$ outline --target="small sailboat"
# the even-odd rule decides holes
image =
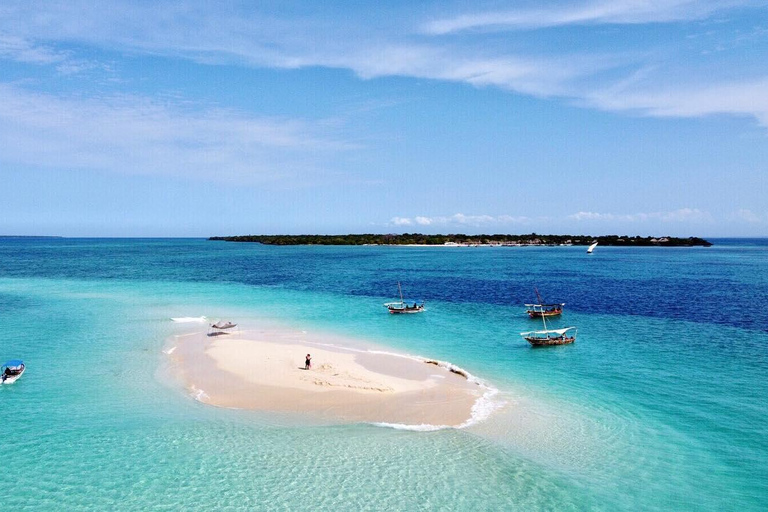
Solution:
[[[561,315],[564,307],[565,303],[555,303],[545,304],[537,289],[534,288],[538,300],[538,304],[525,304],[526,308],[526,312],[532,319],[546,316],[549,317]]]
[[[544,346],[569,344],[575,341],[577,331],[575,327],[569,327],[561,329],[547,329],[546,316],[542,314],[541,318],[544,326],[543,330],[524,332],[519,334],[533,346]]]
[[[0,382],[3,384],[9,384],[13,383],[21,377],[27,367],[22,360],[9,360],[0,367]]]
[[[424,300],[410,300],[406,301],[403,297],[400,281],[398,284],[398,289],[400,297],[400,302],[393,302],[385,303],[384,306],[388,308],[390,314],[402,314],[419,313],[424,311]]]
[[[598,243],[596,240],[595,242],[591,244],[587,250],[587,253],[590,254],[593,252]]]

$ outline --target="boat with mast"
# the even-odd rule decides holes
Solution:
[[[536,287],[534,289],[538,300],[538,304],[525,304],[527,313],[531,319],[543,317],[545,316],[550,317],[561,315],[563,310],[564,303],[553,303],[545,304]]]
[[[402,289],[400,282],[398,282],[398,289],[400,297],[400,302],[390,302],[383,304],[391,314],[402,314],[419,313],[424,311],[424,300],[410,300],[406,301],[403,297]]]
[[[587,250],[587,253],[590,254],[593,252],[598,243],[597,241],[596,241],[592,243]]]
[[[573,343],[576,338],[577,330],[574,326],[560,329],[547,329],[546,316],[542,315],[539,317],[543,320],[544,330],[532,331],[520,333],[533,347],[540,346],[563,345]]]

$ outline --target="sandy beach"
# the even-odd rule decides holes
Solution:
[[[312,414],[331,421],[384,423],[410,425],[459,426],[471,419],[473,406],[486,390],[459,370],[434,361],[354,347],[314,343],[285,331],[271,330],[246,330],[217,336],[209,336],[204,332],[175,337],[166,351],[178,376],[192,395],[202,402],[215,406],[259,410]],[[309,353],[313,364],[309,370],[304,369],[305,356]]]

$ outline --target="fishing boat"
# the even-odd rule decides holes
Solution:
[[[590,254],[594,251],[595,248],[598,244],[597,240],[596,242],[592,243],[587,250],[587,253]]]
[[[402,314],[419,313],[424,311],[424,300],[404,300],[400,283],[398,281],[398,289],[401,301],[385,303],[384,305],[391,314]]]
[[[9,360],[0,367],[0,377],[2,384],[9,384],[13,383],[21,377],[27,367],[22,360]]]
[[[562,314],[565,303],[557,303],[555,304],[524,304],[527,307],[526,312],[530,318],[550,317],[557,316]]]
[[[536,288],[534,288],[539,304],[525,304],[526,308],[526,312],[532,319],[536,318],[557,316],[562,314],[565,303],[545,303]]]
[[[546,315],[539,316],[543,320],[544,330],[532,331],[520,333],[532,346],[539,346],[562,345],[573,343],[576,338],[577,331],[575,327],[570,327],[559,329],[547,329]]]

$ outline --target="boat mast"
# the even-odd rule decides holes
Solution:
[[[401,285],[399,281],[398,282],[398,286],[399,294],[401,299],[401,303],[405,304],[404,303],[403,294],[402,295]]]

